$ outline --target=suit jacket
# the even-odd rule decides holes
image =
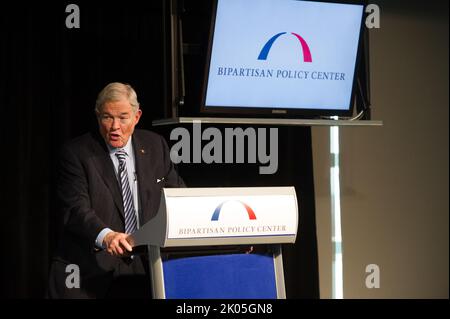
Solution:
[[[104,297],[120,267],[124,268],[131,261],[111,256],[106,251],[95,248],[95,240],[101,230],[107,227],[115,231],[124,232],[124,214],[121,191],[106,144],[99,133],[88,133],[65,144],[62,149],[56,190],[61,214],[59,239],[50,272],[49,296],[57,298],[73,297],[78,298],[93,298]],[[170,158],[168,146],[162,137],[153,132],[136,129],[132,136],[138,187],[139,213],[140,225],[144,224],[156,215],[160,202],[162,187],[183,187],[184,183],[175,170]],[[69,263],[78,266],[80,277],[80,288],[67,288],[66,281],[76,279],[67,277],[73,273],[66,270]],[[142,264],[136,264],[133,268],[134,273],[141,274],[145,272]],[[132,261],[136,263],[141,262],[140,258]]]

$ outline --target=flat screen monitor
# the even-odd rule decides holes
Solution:
[[[216,0],[214,7],[201,108],[203,114],[265,115],[286,117],[311,118],[323,116],[351,116],[356,67],[358,59],[364,9],[362,4],[335,3],[314,1],[277,0]]]

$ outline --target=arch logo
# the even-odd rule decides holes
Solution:
[[[249,220],[255,220],[257,219],[255,214],[253,210],[250,206],[245,203],[241,201],[235,201],[227,200],[218,205],[214,211],[214,212],[211,218],[211,221],[218,221],[223,205],[229,202],[237,202],[241,204],[247,213],[248,215]]]
[[[277,34],[276,34],[269,39],[264,45],[260,52],[259,57],[258,55],[258,60],[267,60],[270,51],[275,41],[282,36],[288,34],[287,32],[281,32]],[[309,46],[302,36],[301,38],[299,34],[292,32],[289,33],[299,40],[299,42],[302,49],[303,61],[303,62],[310,63],[312,62],[312,57],[311,52]]]

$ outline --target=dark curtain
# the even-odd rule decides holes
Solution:
[[[7,297],[32,298],[45,298],[49,261],[56,239],[53,219],[57,213],[54,197],[54,171],[59,147],[65,140],[97,128],[93,110],[96,94],[110,81],[128,82],[136,89],[144,114],[138,127],[151,129],[152,120],[162,116],[166,102],[168,66],[165,56],[167,48],[163,31],[163,8],[166,4],[165,0],[155,1],[132,1],[122,2],[106,1],[44,2],[15,3],[0,11],[0,103],[3,116],[2,135],[3,145],[2,168],[2,180],[6,190],[2,192],[2,237],[3,249],[1,276],[1,295]],[[258,165],[229,165],[183,164],[178,168],[189,186],[271,186],[294,185],[300,200],[300,227],[296,244],[283,247],[287,295],[291,298],[303,297],[319,298],[318,270],[312,165],[311,136],[309,128],[285,128],[279,128],[279,169],[275,175],[258,175]],[[76,3],[80,9],[81,24],[79,29],[67,29],[65,23],[67,15],[64,8],[71,3]],[[186,29],[200,41],[204,41],[209,17],[200,19],[201,28],[193,19],[187,19]],[[200,79],[202,70],[191,63],[187,77]],[[195,10],[203,6],[192,5],[192,14],[207,14],[208,10]],[[153,128],[167,137],[171,127]],[[187,98],[199,92],[186,91]],[[189,2],[185,0],[187,13],[189,17]],[[201,62],[202,54],[192,59]],[[208,8],[207,0],[202,3]]]

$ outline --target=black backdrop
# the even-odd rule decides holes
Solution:
[[[4,188],[2,192],[2,244],[1,294],[6,297],[41,298],[45,297],[49,259],[56,240],[53,218],[56,211],[53,198],[54,170],[57,152],[62,142],[97,127],[93,110],[97,92],[106,84],[113,81],[127,82],[135,87],[144,112],[139,127],[151,129],[152,120],[162,116],[166,102],[168,69],[163,32],[163,0],[157,1],[73,1],[16,3],[0,11],[0,102],[3,119],[1,127],[3,144],[2,177]],[[287,298],[319,298],[319,286],[311,144],[311,133],[309,128],[280,127],[279,132],[279,164],[277,173],[272,175],[258,175],[258,164],[179,164],[179,171],[189,186],[274,186],[295,185],[299,199],[300,217],[299,234],[296,244],[283,246]],[[196,42],[201,47],[197,55],[186,56],[186,98],[194,106],[203,73],[203,54],[207,37],[209,0],[185,0],[184,41]],[[80,6],[81,24],[79,29],[66,29],[66,5],[76,3]],[[172,126],[154,129],[168,138]]]

